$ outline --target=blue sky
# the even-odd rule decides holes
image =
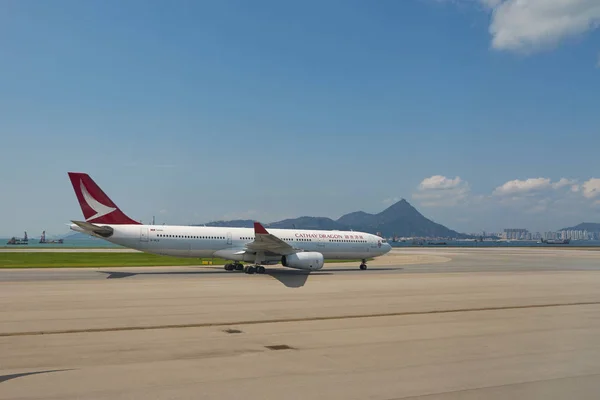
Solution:
[[[88,172],[125,212],[135,219],[171,223],[199,223],[217,219],[250,218],[267,222],[302,215],[338,217],[354,210],[379,212],[398,198],[405,198],[425,215],[456,230],[471,232],[520,226],[536,230],[556,229],[584,221],[600,221],[600,111],[600,32],[600,7],[596,0],[512,0],[316,1],[290,2],[268,1],[67,1],[13,1],[0,2],[0,236],[10,236],[25,230],[63,233],[69,220],[82,217],[66,171]]]

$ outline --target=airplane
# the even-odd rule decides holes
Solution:
[[[248,274],[265,274],[265,265],[273,265],[281,263],[284,267],[312,271],[322,269],[325,259],[361,259],[360,270],[367,270],[367,259],[387,254],[391,249],[391,245],[383,238],[369,233],[353,231],[305,230],[295,229],[267,229],[259,222],[255,222],[253,228],[160,225],[145,225],[128,217],[102,190],[87,173],[68,172],[68,174],[85,219],[84,221],[72,220],[70,226],[72,230],[100,238],[115,244],[152,254],[182,257],[205,258],[214,257],[233,261],[224,265],[226,271],[243,271]],[[241,262],[248,262],[254,264],[244,266]]]

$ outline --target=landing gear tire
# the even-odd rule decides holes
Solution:
[[[235,268],[234,264],[225,264],[224,269],[227,271],[233,271]]]
[[[367,268],[366,259],[363,259],[360,265],[360,270],[366,270]]]
[[[242,264],[238,263],[237,263],[235,264],[234,265],[234,269],[237,271],[242,271],[244,270],[244,266]]]
[[[256,271],[255,267],[251,266],[248,266],[244,267],[244,272],[248,274],[254,274]]]
[[[256,272],[259,274],[263,274],[267,271],[266,270],[264,266],[257,266],[256,268]]]

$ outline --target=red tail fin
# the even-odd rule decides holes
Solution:
[[[140,223],[131,219],[122,212],[118,207],[100,188],[88,174],[69,172],[68,174],[74,189],[86,222],[108,224],[138,224]]]

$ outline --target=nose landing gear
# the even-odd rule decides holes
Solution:
[[[366,270],[367,268],[366,259],[363,259],[361,263],[359,268],[361,269],[359,270]]]

